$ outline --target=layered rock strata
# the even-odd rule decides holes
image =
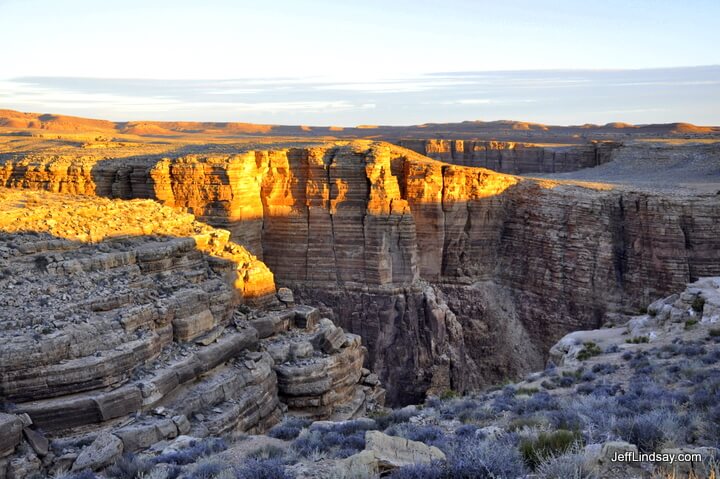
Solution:
[[[68,436],[77,446],[97,441],[99,432],[114,437],[102,447],[119,444],[116,453],[136,451],[185,433],[200,437],[234,431],[261,432],[279,421],[284,411],[320,418],[352,417],[383,403],[383,389],[377,384],[368,386],[362,365],[366,354],[358,336],[346,334],[309,306],[296,305],[287,289],[276,297],[273,276],[265,265],[241,246],[229,240],[230,233],[196,221],[193,216],[147,200],[126,201],[0,188],[0,287],[7,293],[0,296],[0,408],[0,458],[18,451],[19,455],[0,461],[0,477],[16,477],[73,465],[74,460],[102,467],[85,456],[58,457],[48,445]],[[264,342],[288,343],[292,355],[279,360]],[[323,376],[322,387],[314,380]]]
[[[398,145],[434,159],[458,165],[482,167],[505,173],[517,174],[532,173],[555,173],[572,171],[598,166],[612,160],[614,151],[622,145],[615,142],[595,142],[567,145],[537,144],[516,142],[452,139],[402,139],[393,141]]]
[[[369,362],[388,386],[390,403],[418,401],[428,391],[475,388],[541,365],[551,345],[569,331],[599,326],[641,306],[698,277],[720,274],[718,226],[720,206],[715,195],[689,193],[667,194],[646,189],[526,179],[481,169],[441,163],[388,144],[364,142],[316,147],[237,152],[231,155],[190,155],[177,157],[98,160],[11,155],[4,158],[0,179],[5,185],[124,197],[147,197],[200,214],[204,220],[233,230],[233,238],[261,256],[280,282],[294,286],[304,300],[319,305],[344,328],[363,337],[369,351]]]

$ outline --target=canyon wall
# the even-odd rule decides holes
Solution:
[[[86,158],[5,157],[0,168],[0,185],[125,198],[151,198],[198,215],[200,219],[232,231],[233,238],[261,258],[280,284],[291,286],[303,300],[315,304],[344,328],[361,335],[369,350],[368,363],[382,376],[391,403],[417,402],[428,391],[473,389],[541,366],[551,345],[570,330],[593,328],[635,310],[701,276],[718,275],[720,204],[715,195],[670,195],[593,185],[582,187],[550,181],[528,180],[483,169],[445,164],[384,143],[357,142],[319,147],[240,152],[229,155],[189,155],[172,158],[146,158],[90,160]]]
[[[620,143],[606,141],[567,145],[549,145],[516,142],[457,139],[398,139],[393,143],[434,159],[458,165],[481,167],[512,174],[565,172],[594,167],[611,161],[614,150],[620,147]]]

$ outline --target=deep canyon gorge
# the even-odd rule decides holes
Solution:
[[[623,324],[649,304],[703,277],[720,275],[720,200],[717,173],[720,147],[709,141],[606,138],[579,144],[540,144],[487,140],[297,138],[257,136],[193,138],[192,134],[173,136],[133,135],[82,125],[71,131],[8,123],[0,163],[2,211],[2,284],[30,300],[4,297],[2,333],[7,345],[0,353],[0,392],[15,410],[49,433],[109,425],[128,452],[189,431],[217,434],[233,428],[263,433],[288,410],[314,418],[351,418],[382,405],[419,404],[429,395],[472,392],[544,368],[553,344],[570,332]],[[24,426],[12,414],[5,425],[14,431],[0,449],[14,447]],[[669,179],[658,179],[649,163],[677,172]],[[621,173],[604,182],[603,167]]]

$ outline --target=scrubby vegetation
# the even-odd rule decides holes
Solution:
[[[595,356],[599,355],[603,352],[597,344],[593,342],[586,342],[583,349],[577,354],[577,359],[583,361]]]
[[[275,441],[244,454],[237,464],[218,459],[217,453],[228,446],[221,440],[197,441],[178,451],[171,451],[152,457],[126,455],[107,470],[105,476],[118,479],[284,479],[293,477],[298,468],[330,463],[331,477],[363,477],[358,471],[347,469],[349,458],[366,449],[365,434],[370,429],[439,448],[447,460],[401,467],[387,475],[396,479],[505,478],[535,477],[539,479],[600,479],[596,464],[588,460],[589,450],[599,454],[604,443],[624,440],[646,454],[676,447],[720,446],[720,328],[709,328],[691,318],[674,326],[679,335],[674,340],[638,335],[625,341],[619,336],[615,345],[602,346],[587,340],[575,358],[568,354],[559,367],[551,363],[544,371],[531,374],[519,384],[500,384],[476,395],[460,396],[449,389],[421,405],[375,412],[371,417],[341,422],[317,422],[289,417],[266,433]],[[91,472],[62,476],[66,479],[93,479]]]
[[[576,431],[571,431],[563,429],[559,429],[551,432],[541,432],[535,437],[530,437],[522,439],[519,445],[519,449],[527,465],[535,470],[546,458],[561,455],[565,453],[582,442],[582,436]]]
[[[698,312],[702,312],[704,308],[705,303],[705,299],[701,296],[697,296],[693,301],[691,306],[694,311]]]
[[[632,338],[626,339],[625,343],[634,344],[638,344],[646,343],[650,342],[648,336],[638,336]]]

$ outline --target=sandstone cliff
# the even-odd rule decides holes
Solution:
[[[594,327],[639,307],[700,276],[718,275],[720,205],[715,195],[694,193],[672,194],[616,186],[523,179],[478,168],[444,164],[384,143],[355,142],[347,144],[194,154],[107,159],[87,156],[6,155],[1,164],[0,185],[125,198],[151,198],[198,215],[203,220],[231,231],[233,238],[261,258],[280,283],[293,286],[304,300],[318,304],[343,327],[362,336],[367,343],[370,363],[387,384],[391,402],[417,401],[428,390],[474,388],[541,365],[552,343],[571,330]]]
[[[491,169],[495,171],[514,174],[535,173],[558,173],[594,167],[611,161],[614,150],[620,147],[620,143],[603,141],[578,144],[537,144],[517,142],[458,139],[402,139],[393,141],[393,143],[434,159],[465,166],[475,166]]]

